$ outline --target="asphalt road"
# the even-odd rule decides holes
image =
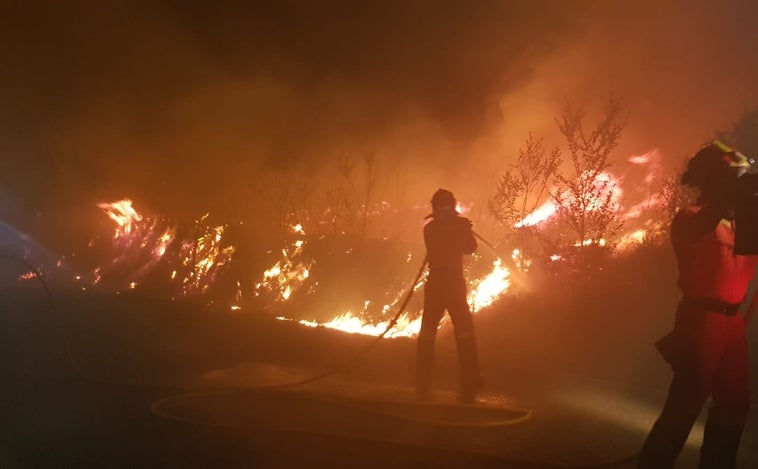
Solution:
[[[510,426],[442,426],[290,394],[262,394],[254,390],[227,394],[227,389],[251,388],[301,379],[321,371],[365,347],[374,339],[279,321],[259,312],[219,313],[194,304],[77,293],[56,296],[53,304],[35,289],[3,295],[2,337],[0,467],[17,468],[56,467],[415,467],[634,467],[633,458],[660,407],[669,375],[651,348],[628,348],[620,338],[606,337],[594,344],[580,333],[557,333],[566,325],[554,324],[552,329],[527,324],[522,313],[508,320],[479,317],[480,345],[486,377],[484,404],[531,411],[531,418]],[[411,402],[413,340],[394,339],[385,341],[348,369],[293,391]],[[454,341],[448,329],[439,333],[436,401],[448,403],[457,378]],[[758,467],[758,420],[753,412],[740,451],[741,467]],[[696,428],[680,460],[681,468],[695,466],[700,428]],[[538,325],[541,318],[535,312],[529,322]],[[164,402],[156,414],[154,403]]]

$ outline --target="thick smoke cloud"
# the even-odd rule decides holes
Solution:
[[[250,199],[262,191],[261,170],[330,175],[331,165],[340,158],[373,156],[383,177],[403,186],[404,204],[425,203],[433,190],[445,185],[481,209],[493,177],[510,162],[529,131],[555,139],[554,118],[567,100],[598,111],[610,95],[625,98],[631,115],[620,152],[635,153],[657,148],[673,163],[758,102],[758,61],[750,48],[758,42],[758,33],[751,25],[758,8],[750,1],[669,3],[569,2],[278,2],[274,3],[168,2],[5,2],[0,8],[0,99],[0,183],[32,212],[53,210],[56,206],[91,206],[98,201],[130,196],[157,210],[187,218],[210,211],[237,218],[251,209]]]

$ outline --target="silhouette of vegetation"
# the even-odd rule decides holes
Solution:
[[[500,178],[494,196],[488,201],[487,206],[490,213],[505,230],[506,237],[515,233],[519,230],[518,223],[550,198],[548,185],[555,176],[558,168],[562,162],[559,148],[553,148],[548,154],[544,148],[542,139],[536,139],[530,132],[525,142],[525,147],[520,149],[516,163],[511,165]]]
[[[743,153],[754,158],[758,158],[758,108],[751,110],[745,110],[737,121],[728,130],[716,132],[716,138],[738,149]]]
[[[584,127],[585,110],[566,104],[562,114],[556,121],[560,131],[566,142],[571,163],[571,171],[567,174],[559,172],[556,176],[556,189],[552,194],[557,206],[561,222],[568,226],[575,236],[574,244],[602,244],[619,231],[622,225],[618,212],[618,204],[614,197],[615,183],[606,172],[611,165],[611,155],[618,145],[623,130],[626,124],[621,101],[612,99],[606,107],[604,114],[591,131],[587,132]]]
[[[570,164],[566,172],[561,169],[563,162],[561,149],[556,147],[548,151],[542,141],[530,133],[519,153],[516,162],[510,166],[500,178],[494,194],[487,203],[488,211],[502,227],[504,240],[512,242],[527,259],[542,249],[541,257],[553,255],[560,259],[560,264],[548,260],[549,270],[568,268],[573,271],[598,266],[612,251],[613,246],[609,241],[622,227],[614,190],[614,183],[607,171],[611,164],[612,153],[617,147],[626,122],[623,103],[619,100],[611,99],[593,130],[587,131],[584,124],[586,113],[584,108],[565,105],[560,116],[555,121],[564,140]],[[527,216],[546,203],[552,203],[557,215],[549,222],[536,224],[522,223]],[[517,258],[517,268],[524,263]]]

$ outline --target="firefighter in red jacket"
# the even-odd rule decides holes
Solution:
[[[700,451],[700,468],[735,468],[737,450],[749,410],[749,369],[745,317],[739,310],[758,262],[758,256],[735,254],[734,206],[739,197],[738,177],[749,165],[747,158],[719,142],[715,142],[698,151],[690,160],[681,182],[699,189],[701,195],[695,204],[679,210],[672,223],[671,237],[679,268],[678,285],[683,295],[676,312],[674,330],[656,345],[672,367],[674,374],[662,412],[650,432],[641,451],[638,468],[672,468],[706,400],[712,398]],[[755,309],[752,302],[748,309]]]
[[[416,389],[422,400],[430,397],[434,356],[434,344],[438,328],[446,309],[450,316],[454,327],[460,370],[458,400],[462,403],[474,402],[481,380],[472,317],[466,297],[466,283],[463,273],[463,254],[473,254],[478,246],[469,220],[460,216],[456,209],[456,201],[452,192],[440,188],[433,196],[431,202],[433,213],[428,217],[432,220],[426,224],[423,232],[429,266],[429,273],[425,288],[422,322],[417,344],[417,378]]]

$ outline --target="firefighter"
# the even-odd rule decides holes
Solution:
[[[711,398],[700,454],[700,468],[735,468],[737,450],[749,410],[749,369],[745,317],[739,310],[758,262],[758,256],[734,254],[735,232],[734,207],[739,198],[738,176],[749,167],[748,159],[717,141],[699,150],[689,161],[687,169],[681,179],[682,184],[698,188],[700,195],[695,203],[678,211],[672,223],[671,238],[679,269],[678,285],[683,295],[676,312],[673,331],[656,344],[674,372],[665,403],[641,450],[638,468],[672,468],[706,400]],[[756,308],[753,300],[747,310]]]
[[[449,190],[439,189],[434,194],[431,201],[433,213],[426,218],[432,218],[424,227],[423,233],[429,267],[429,275],[425,286],[422,322],[417,344],[417,376],[416,389],[421,399],[429,399],[431,390],[435,340],[439,324],[447,310],[453,323],[459,362],[459,382],[458,401],[462,403],[473,403],[481,383],[480,371],[471,312],[466,297],[466,283],[463,272],[463,255],[475,253],[477,243],[472,230],[472,223],[457,212],[455,197]]]

